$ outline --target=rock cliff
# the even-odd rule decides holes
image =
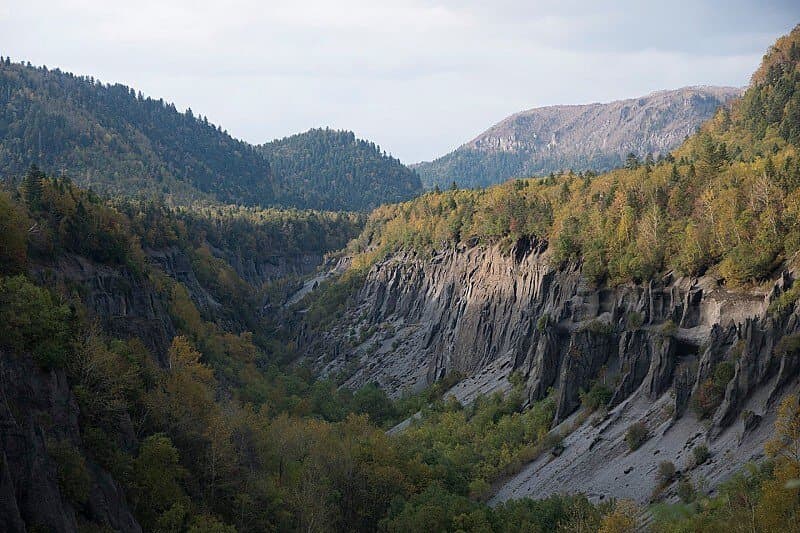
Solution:
[[[770,304],[792,285],[795,269],[787,268],[765,289],[731,290],[712,277],[687,278],[668,273],[661,278],[612,288],[591,286],[581,275],[581,264],[552,265],[546,242],[521,240],[510,250],[481,245],[445,249],[428,256],[409,251],[393,254],[372,268],[355,301],[334,330],[309,343],[309,353],[323,353],[315,362],[322,373],[346,373],[348,387],[376,381],[394,395],[419,389],[449,373],[457,372],[466,378],[450,392],[464,403],[479,394],[506,389],[511,371],[524,375],[528,400],[532,402],[554,393],[557,402],[556,423],[573,420],[580,405],[580,393],[600,381],[614,391],[606,409],[620,447],[626,426],[639,419],[664,432],[681,423],[688,438],[698,433],[710,441],[732,439],[734,450],[750,436],[742,456],[721,468],[728,473],[760,450],[767,433],[755,431],[756,426],[769,427],[770,409],[785,391],[798,389],[798,355],[775,348],[781,338],[797,334],[799,313],[793,306],[779,314],[768,310]],[[628,492],[616,481],[598,485],[596,492],[640,498],[650,495],[637,489]],[[529,494],[540,496],[560,490],[557,482],[543,487],[529,483],[524,490],[500,494],[508,497]],[[688,446],[685,438],[661,446],[660,461]],[[700,396],[710,396],[703,410],[687,408]],[[580,482],[592,485],[595,476],[587,467]],[[583,421],[589,442],[599,437],[588,423]],[[723,379],[722,388],[709,391],[711,381]],[[604,462],[620,454],[619,448],[605,457]],[[562,464],[567,474],[576,465]],[[716,371],[722,364],[729,373]]]

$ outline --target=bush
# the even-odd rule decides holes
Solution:
[[[677,490],[677,494],[681,501],[685,503],[690,503],[695,500],[696,496],[696,491],[689,478],[682,478],[678,484]]]
[[[85,460],[78,450],[73,445],[66,441],[54,442],[48,444],[48,453],[57,465],[59,489],[66,500],[74,504],[82,504],[87,501],[91,484],[91,479],[88,472]]]
[[[670,461],[660,461],[657,472],[657,481],[661,486],[665,486],[669,484],[674,478],[676,473],[676,469],[674,464]]]
[[[586,409],[592,412],[608,404],[612,397],[613,392],[609,386],[599,382],[595,382],[588,392],[581,392],[580,395],[581,402]]]
[[[774,353],[779,356],[784,356],[797,355],[800,351],[800,334],[794,334],[790,335],[786,335],[781,338],[774,349]],[[799,282],[797,286],[800,286]]]
[[[710,451],[706,445],[700,444],[702,445],[695,446],[692,451],[693,457],[694,466],[698,466],[706,462],[710,456]]]
[[[538,331],[541,333],[545,332],[547,328],[549,320],[549,313],[544,313],[538,318],[536,326]]]
[[[628,427],[625,439],[630,451],[634,451],[641,447],[650,437],[649,429],[641,422],[637,422]]]
[[[643,314],[635,311],[633,311],[627,314],[627,325],[628,329],[633,329],[633,330],[637,329],[643,325],[644,319]]]

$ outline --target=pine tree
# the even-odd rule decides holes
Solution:
[[[25,199],[29,209],[32,211],[36,211],[41,209],[43,190],[42,180],[45,176],[34,163],[27,173],[23,182],[23,187]]]

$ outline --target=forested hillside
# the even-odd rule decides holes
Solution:
[[[394,159],[380,153],[375,146],[342,132],[313,132],[286,140],[284,148],[274,152],[279,171],[273,170],[263,152],[271,152],[270,145],[263,150],[238,140],[189,109],[183,114],[173,104],[147,97],[127,86],[104,84],[92,78],[12,62],[7,58],[0,62],[0,176],[17,179],[32,163],[55,174],[69,175],[76,183],[99,193],[129,197],[164,197],[180,205],[200,201],[267,207],[276,206],[333,210],[367,210],[386,201],[398,201],[413,197],[421,189],[417,176]],[[305,155],[287,161],[288,154]]]
[[[403,246],[428,247],[479,239],[512,243],[523,237],[546,239],[554,249],[556,262],[580,258],[585,273],[599,283],[606,280],[613,284],[634,280],[645,280],[670,268],[694,276],[714,267],[729,284],[754,283],[769,275],[779,263],[793,256],[800,248],[800,90],[798,30],[777,42],[754,77],[752,86],[729,108],[722,108],[698,132],[660,162],[629,157],[624,167],[598,176],[592,172],[566,172],[540,179],[523,179],[482,190],[452,190],[428,194],[411,202],[385,206],[373,212],[362,239],[366,251],[383,253]]]
[[[161,532],[362,531],[631,532],[647,526],[656,531],[795,531],[800,520],[800,293],[796,257],[800,244],[800,26],[770,49],[745,96],[660,162],[630,158],[626,168],[604,174],[570,173],[511,182],[480,191],[455,189],[377,208],[369,215],[262,208],[254,192],[216,174],[248,161],[264,161],[273,187],[279,171],[300,182],[333,167],[313,161],[317,152],[374,170],[376,148],[342,132],[316,131],[267,146],[267,157],[187,115],[119,88],[3,62],[5,139],[2,154],[23,178],[2,182],[0,202],[0,531],[157,531]],[[234,163],[227,149],[195,179],[187,173],[211,147],[191,149],[154,125],[144,138],[126,122],[101,127],[79,98],[99,98],[106,114],[129,105],[169,117],[187,136],[242,147]],[[54,124],[50,165],[68,162],[77,180],[107,184],[113,199],[27,164],[31,144],[38,153],[40,127],[24,132],[29,116]],[[305,254],[339,258],[329,281],[295,300],[307,267]],[[336,192],[342,180],[375,185],[376,171],[339,173],[323,190],[341,202],[355,201]],[[604,485],[626,490],[625,500],[588,486],[594,474],[610,465],[627,465],[609,473]],[[161,172],[164,190],[153,190],[149,174],[130,173],[140,159]],[[537,499],[523,498],[548,483],[555,487]],[[395,160],[385,158],[398,180],[405,176]],[[732,476],[732,464],[759,462]],[[401,387],[409,374],[425,387]],[[100,156],[114,180],[101,179]],[[183,205],[180,199],[214,200]]]
[[[287,194],[286,203],[324,210],[331,205],[354,206],[350,209],[374,208],[384,203],[398,202],[416,196],[421,190],[421,183],[415,172],[406,167],[398,160],[389,156],[372,143],[356,138],[352,132],[326,129],[312,129],[307,132],[264,144],[258,148],[266,157],[275,173],[294,185],[294,190]]]
[[[432,161],[414,165],[426,187],[448,188],[453,181],[462,187],[483,187],[501,183],[512,178],[539,176],[568,170],[601,172],[622,166],[630,152],[641,158],[663,156],[678,146],[720,107],[741,94],[740,89],[720,87],[688,87],[683,89],[661,91],[637,98],[605,103],[582,105],[563,105],[530,109],[510,116],[452,152]]]

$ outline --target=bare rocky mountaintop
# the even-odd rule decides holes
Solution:
[[[564,105],[535,108],[512,115],[452,152],[432,162],[425,162],[415,165],[426,187],[448,186],[454,181],[462,187],[486,186],[517,177],[524,177],[569,169],[602,171],[622,165],[627,154],[632,152],[642,157],[651,152],[656,157],[674,148],[690,135],[722,105],[741,94],[739,88],[702,86],[655,92],[639,98],[583,105]]]

